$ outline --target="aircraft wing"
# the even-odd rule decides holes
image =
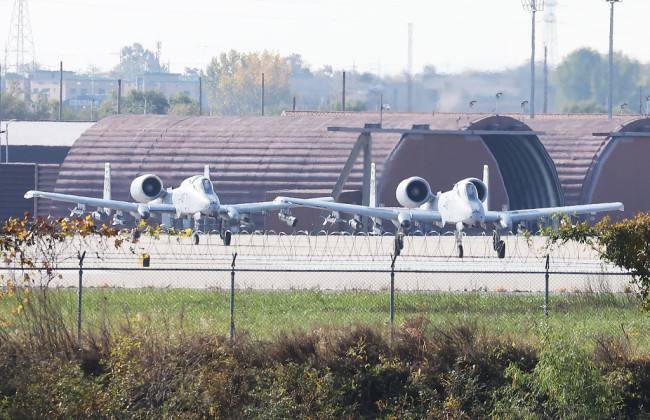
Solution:
[[[500,223],[503,228],[512,228],[513,225],[523,221],[534,220],[545,217],[551,217],[558,214],[574,215],[618,210],[623,211],[625,206],[619,202],[613,202],[611,203],[602,203],[544,208],[504,211],[487,211],[485,215],[487,222]]]
[[[441,221],[440,213],[436,211],[417,208],[387,207],[370,207],[366,206],[334,202],[332,197],[328,197],[328,202],[321,199],[304,199],[284,197],[277,197],[274,201],[280,203],[285,203],[348,213],[358,215],[398,221],[401,225],[404,220],[415,221],[432,222]]]
[[[142,210],[147,210],[150,212],[175,213],[176,209],[172,204],[153,203],[139,203],[119,201],[72,195],[56,193],[36,191],[31,190],[23,196],[27,199],[38,197],[61,201],[70,202],[124,211],[135,213],[142,212]]]
[[[238,215],[243,214],[267,211],[268,210],[279,210],[294,207],[298,203],[282,202],[277,200],[272,201],[252,203],[245,203],[229,205],[222,204],[219,209],[219,215],[227,218],[234,219],[238,217]],[[333,201],[333,198],[329,197],[319,197],[321,198],[307,199],[301,201],[310,202],[317,200],[325,202]]]

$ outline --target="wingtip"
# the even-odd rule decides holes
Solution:
[[[24,198],[27,199],[35,198],[34,197],[34,191],[31,190],[29,191],[24,194]]]

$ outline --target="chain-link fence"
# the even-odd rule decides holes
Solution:
[[[405,237],[401,255],[394,257],[394,236],[332,234],[328,235],[239,234],[233,236],[231,246],[224,246],[218,234],[201,234],[198,246],[190,238],[164,235],[159,239],[144,235],[136,242],[118,247],[88,238],[80,242],[61,243],[52,273],[28,273],[30,282],[58,292],[71,319],[77,319],[82,331],[127,323],[155,327],[204,330],[223,335],[246,333],[256,336],[267,336],[292,330],[362,322],[378,324],[402,323],[413,318],[425,319],[429,322],[480,322],[500,330],[521,333],[547,316],[600,324],[600,329],[614,330],[624,323],[641,326],[639,304],[629,274],[599,260],[596,252],[583,245],[571,243],[549,249],[543,237],[505,236],[506,258],[498,259],[492,245],[492,236],[464,236],[464,258],[457,258],[454,235],[410,235]],[[26,272],[14,266],[0,271],[3,277],[17,282]]]

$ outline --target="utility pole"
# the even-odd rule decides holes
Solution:
[[[343,113],[345,111],[346,93],[346,75],[345,71],[343,71],[342,78],[342,109]]]
[[[544,0],[522,0],[522,5],[524,9],[530,11],[532,15],[531,45],[531,89],[529,105],[530,103],[530,118],[534,120],[535,112],[535,16],[537,11],[542,11],[544,7]]]
[[[614,14],[614,4],[623,0],[604,0],[610,3],[610,23],[609,46],[609,69],[608,82],[609,86],[608,99],[608,103],[607,107],[608,111],[608,119],[612,119],[613,95],[613,36]]]
[[[264,104],[265,98],[265,75],[266,74],[262,73],[262,85],[261,104],[261,115],[264,116],[264,112],[265,102]]]
[[[413,50],[413,23],[408,23],[408,51],[407,74],[407,111],[410,112],[412,111],[412,72]]]
[[[548,48],[545,44],[544,47],[544,111],[543,109],[544,114],[548,113]]]
[[[61,60],[60,65],[60,79],[59,106],[59,113],[58,120],[62,122],[63,104],[63,65]]]
[[[119,115],[121,111],[121,79],[118,79],[118,83],[117,102],[117,114]]]
[[[202,79],[203,78],[199,77],[199,115],[201,116],[203,115],[202,110]]]

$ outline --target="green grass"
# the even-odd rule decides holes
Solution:
[[[609,293],[589,294],[585,293],[552,295],[549,302],[549,319],[544,316],[544,296],[535,294],[477,293],[395,293],[395,325],[401,325],[406,319],[423,318],[433,325],[442,325],[462,321],[472,321],[498,334],[535,338],[540,326],[549,321],[571,327],[586,337],[626,335],[637,341],[636,345],[641,350],[650,350],[647,315],[640,311],[640,298],[630,295],[618,295]],[[237,333],[245,332],[253,337],[265,339],[287,332],[308,331],[325,326],[349,326],[359,324],[385,326],[390,325],[390,296],[388,292],[355,291],[351,292],[329,292],[305,290],[287,291],[263,291],[237,290],[235,296],[234,324]],[[109,325],[116,329],[124,322],[153,330],[160,328],[190,332],[198,332],[227,336],[230,328],[230,292],[221,290],[159,289],[108,289],[85,289],[83,293],[82,320],[83,330],[89,332],[100,325]],[[78,293],[73,288],[48,291],[48,297],[57,301],[57,307],[67,324],[76,329]],[[13,298],[0,299],[0,320],[17,321],[20,316],[10,314],[23,298],[19,289]],[[39,292],[32,292],[30,305],[38,306]]]

